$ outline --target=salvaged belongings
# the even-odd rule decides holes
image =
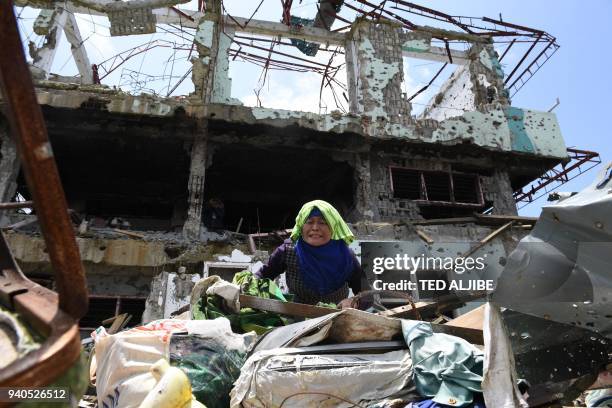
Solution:
[[[240,301],[240,294],[260,299],[268,299],[280,302],[287,302],[293,298],[293,294],[283,294],[278,286],[271,279],[258,279],[250,272],[245,270],[234,275],[232,284],[215,275],[199,280],[192,290],[190,315],[194,320],[207,319],[214,319],[218,317],[225,317],[230,320],[233,331],[237,333],[244,333],[252,331],[260,335],[275,327],[293,323],[295,319],[290,316],[268,311],[243,306]],[[318,304],[323,307],[335,309],[335,304]]]
[[[447,406],[468,407],[478,398],[482,407],[481,388],[483,353],[461,338],[433,332],[430,323],[389,318],[352,309],[345,309],[336,313],[274,329],[261,337],[250,354],[231,393],[231,407],[291,406],[306,407],[327,404],[331,406],[348,407],[355,405],[385,407],[387,403],[403,401],[404,405],[433,396],[437,403],[441,398]]]
[[[194,320],[213,319],[220,317],[226,317],[230,322],[233,331],[237,333],[244,333],[252,331],[258,334],[262,334],[272,328],[284,325],[293,322],[278,314],[247,308],[241,308],[238,296],[242,293],[267,299],[272,299],[287,302],[279,287],[270,279],[255,279],[248,270],[235,274],[233,283],[226,282],[217,276],[210,276],[199,281],[192,290],[191,303],[191,316]]]
[[[96,387],[99,407],[137,408],[158,383],[151,369],[160,360],[165,360],[180,367],[185,373],[191,383],[192,391],[206,407],[220,407],[227,406],[229,391],[245,357],[248,348],[254,339],[253,335],[241,335],[232,333],[228,319],[221,318],[213,320],[160,320],[115,334],[109,335],[102,326],[92,334],[95,344]],[[198,347],[191,347],[195,342]]]
[[[336,355],[332,344],[326,356],[321,352],[309,354],[299,349],[324,342],[339,344],[390,340],[401,335],[400,321],[352,309],[346,309],[341,311],[313,319],[274,329],[260,338],[244,365],[240,376],[231,392],[231,407],[244,407],[278,406],[284,402],[285,407],[312,406],[324,401],[333,406],[353,406],[334,397],[354,401],[371,402],[381,400],[391,396],[410,396],[414,391],[414,385],[411,379],[412,368],[408,351],[403,344],[402,349],[381,354],[365,353]]]

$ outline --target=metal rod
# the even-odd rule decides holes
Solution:
[[[518,69],[533,49],[537,44],[542,36],[541,32],[535,41],[534,41],[530,47],[523,56],[512,71],[505,80],[503,84],[507,84],[510,79]]]
[[[16,209],[23,208],[32,208],[33,206],[33,202],[31,201],[26,201],[22,202],[16,202],[0,203],[0,210]]]
[[[508,46],[501,56],[498,61],[501,62],[502,60],[516,41],[516,39],[513,39]]]
[[[80,318],[86,313],[88,304],[86,281],[68,210],[64,192],[62,187],[40,107],[37,101],[31,76],[26,61],[11,1],[1,1],[0,6],[0,36],[2,43],[0,50],[0,80],[3,98],[6,103],[9,120],[29,189],[31,193],[41,229],[55,275],[60,308],[76,319]]]
[[[434,82],[444,69],[447,65],[449,63],[444,63],[444,64],[434,76],[428,83],[427,85],[422,88],[414,94],[408,99],[409,103],[411,101],[417,96],[426,90]]]
[[[462,23],[451,16],[442,12],[422,6],[412,3],[400,0],[393,0],[398,4],[399,4],[432,14],[445,19],[451,23],[461,28],[467,32],[471,34],[476,34],[468,28],[468,26]]]
[[[525,72],[529,71],[530,69],[547,50],[554,44],[555,40],[556,39],[551,39],[548,44],[534,59],[516,79],[512,84],[507,87],[509,89],[513,87],[516,83],[517,81],[521,79]],[[518,64],[517,67],[518,69]]]
[[[534,29],[528,27],[515,24],[509,23],[503,21],[497,20],[492,19],[487,17],[483,17],[482,20],[488,22],[498,25],[500,25],[511,28],[525,31],[541,35],[544,33],[542,30]]]

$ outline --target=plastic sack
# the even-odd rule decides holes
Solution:
[[[103,408],[112,408],[116,407],[127,408],[138,407],[157,382],[149,370],[161,358],[170,360],[170,348],[172,336],[181,333],[203,339],[215,339],[221,347],[241,353],[246,353],[248,347],[253,340],[253,335],[241,335],[232,333],[228,319],[221,319],[199,321],[168,319],[154,321],[149,324],[111,335],[101,326],[91,335],[95,342],[98,407]],[[198,382],[191,377],[189,381]]]

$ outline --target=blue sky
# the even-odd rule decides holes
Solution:
[[[477,0],[464,1],[447,0],[443,1],[421,1],[416,3],[454,15],[499,18],[500,12],[504,21],[544,30],[556,37],[561,48],[513,99],[513,106],[545,111],[552,107],[557,97],[562,102],[555,110],[567,146],[600,152],[604,164],[612,159],[612,143],[606,142],[609,136],[606,119],[611,116],[609,99],[612,94],[612,81],[609,69],[611,59],[606,42],[612,35],[609,19],[612,14],[612,1],[606,0],[568,1],[534,0],[493,1]],[[110,38],[108,34],[108,19],[80,14],[77,18],[91,62],[98,64],[114,54],[141,44],[159,44],[157,48],[132,59],[107,77],[102,83],[128,88],[136,83],[145,91],[154,91],[164,96],[188,69],[187,50],[174,52],[166,45],[184,42],[175,34],[168,34],[161,30],[153,35]],[[300,110],[327,112],[337,109],[329,91],[324,92],[324,106],[319,108],[319,90],[321,77],[315,74],[274,71],[267,78],[260,94],[263,106]],[[230,65],[230,74],[233,79],[232,95],[251,107],[257,103],[253,90],[261,86],[260,78],[261,68],[235,60]],[[410,95],[427,81],[441,64],[427,64],[422,61],[407,61],[405,91]],[[71,60],[68,45],[64,39],[61,45],[51,71],[70,76],[76,74],[76,68]],[[259,1],[225,0],[226,8],[231,14],[249,17]],[[279,1],[266,0],[255,18],[278,21],[280,17]],[[22,35],[37,43],[42,39],[31,32],[31,25],[38,12],[26,9],[21,16]],[[579,191],[592,181],[601,166],[561,187],[559,191]],[[293,14],[302,17],[313,17],[316,12],[315,0],[294,1]],[[447,70],[434,84],[429,91],[414,100],[414,110],[418,112],[452,71]],[[521,209],[521,215],[538,216],[541,204],[546,204],[543,198]],[[191,83],[187,79],[172,95],[188,94],[191,90]],[[321,53],[315,60],[327,63],[329,54]],[[195,9],[197,1],[193,1],[180,8]],[[284,47],[282,51],[301,55],[290,47]],[[344,59],[340,56],[336,60],[339,64]],[[156,77],[145,77],[145,73]]]

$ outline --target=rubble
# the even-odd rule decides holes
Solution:
[[[213,407],[312,406],[424,407],[443,406],[508,408],[571,403],[602,404],[609,396],[612,283],[609,278],[611,164],[606,166],[589,188],[577,194],[558,193],[538,218],[518,216],[517,203],[532,199],[539,190],[598,160],[598,153],[566,148],[556,114],[513,105],[512,98],[540,63],[559,47],[554,37],[542,31],[483,17],[475,23],[407,2],[398,2],[438,21],[446,21],[453,29],[416,25],[384,2],[366,13],[363,0],[320,0],[314,20],[291,16],[291,1],[283,2],[282,23],[229,15],[221,1],[198,2],[198,11],[176,8],[183,0],[128,1],[76,0],[59,3],[16,1],[19,5],[41,8],[32,30],[44,40],[27,45],[32,63],[12,66],[0,50],[1,103],[10,107],[0,117],[0,203],[2,297],[0,386],[48,386],[65,379],[78,397],[82,392],[79,330],[89,357],[90,389],[78,406],[138,407],[171,406]],[[348,220],[356,239],[349,247],[360,260],[372,287],[336,304],[307,305],[293,302],[283,277],[275,281],[254,278],[272,250],[287,237],[296,210],[303,202],[321,198],[332,202]],[[189,41],[188,70],[162,92],[129,92],[101,83],[114,67],[92,65],[75,17],[82,13],[107,17],[111,37],[150,33],[177,23]],[[318,113],[247,105],[233,96],[229,65],[238,57],[264,65],[264,79],[270,69],[309,70],[322,75],[321,90],[335,87],[341,66],[346,71],[345,108]],[[445,267],[382,268],[396,291],[376,287],[377,274],[368,260],[376,249],[389,259],[396,255],[451,259],[486,258],[485,268],[464,279],[487,279],[497,285],[494,293],[470,286],[433,295],[416,284],[432,277],[446,285],[453,276]],[[445,63],[428,85],[410,97],[405,91],[406,57]],[[495,38],[512,36],[531,47],[514,68],[502,69]],[[64,33],[79,75],[70,77],[50,71]],[[412,102],[449,65],[455,69],[418,116]],[[17,66],[29,98],[18,95],[8,73]],[[120,62],[156,47],[151,42],[116,58]],[[171,94],[190,76],[193,93],[176,97]],[[544,44],[521,73],[518,68],[540,42]],[[274,44],[294,47],[301,56],[274,50]],[[325,52],[334,52],[326,65],[312,58]],[[523,189],[544,173],[542,185]],[[268,49],[254,44],[265,39],[273,42]],[[340,22],[350,24],[342,29],[331,29]],[[351,9],[350,21],[339,13]]]

